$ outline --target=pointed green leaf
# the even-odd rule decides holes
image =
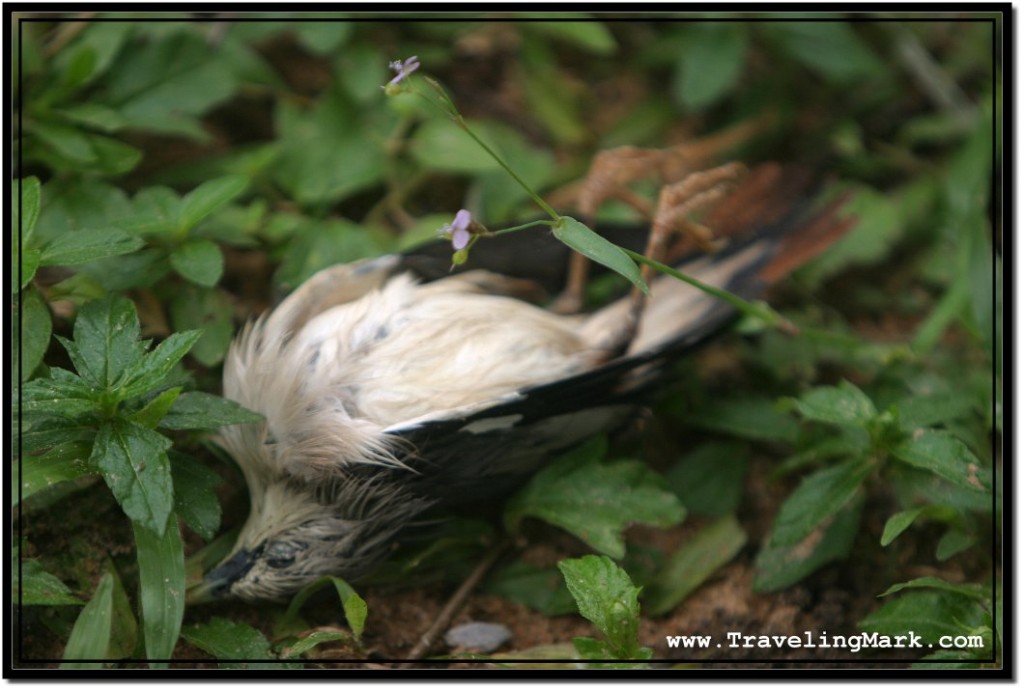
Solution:
[[[136,521],[132,522],[135,539],[139,569],[140,599],[146,655],[152,668],[167,666],[153,661],[171,659],[181,628],[185,602],[185,577],[184,550],[176,518],[172,512],[158,531],[153,531]]]
[[[755,564],[754,591],[759,593],[776,591],[791,586],[828,563],[848,557],[858,533],[861,509],[863,505],[863,494],[860,495],[837,513],[827,518],[802,540],[796,544],[783,546],[766,545],[758,554]]]
[[[33,288],[22,292],[20,310],[15,311],[12,349],[13,359],[13,371],[17,376],[20,372],[20,381],[25,382],[41,362],[49,345],[52,329],[52,319],[48,305],[37,289]]]
[[[102,300],[91,302],[82,307],[76,319],[74,329],[74,350],[68,349],[79,374],[86,382],[104,389],[111,389],[120,382],[121,377],[143,357],[144,345],[139,342],[140,327],[134,304],[127,298],[120,296],[111,296]]]
[[[121,397],[125,399],[146,393],[161,386],[173,368],[197,342],[202,334],[199,330],[175,332],[160,343],[150,352],[137,361],[128,374],[127,382],[121,392]]]
[[[42,253],[40,249],[28,247],[22,247],[20,265],[16,264],[12,267],[12,292],[17,292],[24,289],[31,282],[35,275],[40,264]],[[12,254],[12,258],[16,260],[18,256],[17,251],[17,247]]]
[[[919,507],[912,509],[903,511],[893,515],[887,521],[884,527],[880,542],[881,546],[888,546],[897,537],[908,528],[909,528],[926,507]]]
[[[181,387],[174,387],[163,392],[156,396],[140,409],[130,414],[128,419],[145,427],[152,429],[156,428],[181,392]]]
[[[159,425],[168,429],[206,429],[210,430],[229,425],[261,422],[265,418],[260,414],[249,410],[235,402],[215,395],[203,392],[187,392],[180,395]]]
[[[510,530],[514,532],[524,517],[533,516],[569,531],[595,548],[619,559],[625,555],[625,545],[620,533],[632,522],[665,527],[677,524],[684,518],[685,512],[675,495],[665,489],[663,480],[641,462],[625,460],[601,463],[593,445],[586,445],[552,463],[539,472],[506,506],[505,521]]]
[[[46,266],[70,266],[82,264],[99,259],[126,254],[141,248],[145,243],[142,238],[112,227],[99,229],[85,229],[65,232],[44,246],[40,259],[40,264]]]
[[[242,193],[248,185],[248,180],[242,175],[230,175],[205,182],[184,196],[181,205],[181,223],[184,228],[191,229],[203,219]]]
[[[858,388],[845,380],[836,387],[819,387],[804,394],[796,402],[796,410],[807,419],[834,424],[863,427],[878,414],[874,403]]]
[[[209,240],[201,238],[196,238],[188,241],[174,250],[170,256],[170,263],[177,273],[187,280],[198,285],[209,287],[216,285],[222,275],[224,267],[224,260],[219,245]]]
[[[638,266],[622,249],[595,232],[579,221],[563,215],[554,225],[552,232],[556,238],[574,250],[594,261],[603,265],[625,277],[644,292],[649,294],[649,289],[643,280]]]
[[[342,605],[343,611],[356,640],[360,640],[363,632],[368,611],[366,603],[347,582],[340,578],[331,576],[323,576],[306,586],[293,597],[284,616],[279,624],[279,628],[287,628],[288,624],[296,617],[303,604],[307,601],[309,597],[329,583],[334,586]]]
[[[943,634],[955,637],[963,634],[971,628],[983,625],[986,618],[984,609],[975,599],[956,592],[930,589],[911,591],[891,600],[859,622],[859,626],[862,630],[889,636],[905,635],[911,630],[925,641],[938,641]]]
[[[216,489],[221,483],[221,476],[190,456],[172,450],[169,454],[174,488],[175,513],[193,530],[206,540],[213,541],[220,526],[221,509]]]
[[[647,613],[653,617],[669,612],[695,590],[715,572],[734,558],[747,541],[747,536],[734,515],[726,515],[702,530],[688,541],[667,559],[653,581],[648,585],[644,600]]]
[[[39,216],[41,204],[41,188],[40,181],[34,176],[13,181],[13,196],[12,200],[13,212],[13,228],[19,233],[23,249],[29,246]],[[20,206],[18,200],[20,191]]]
[[[161,536],[173,507],[173,492],[167,450],[171,444],[170,440],[156,432],[136,423],[118,419],[104,424],[97,435],[89,463],[98,468],[126,515],[134,522]]]
[[[646,649],[640,646],[638,640],[640,609],[638,598],[641,589],[634,586],[627,573],[606,556],[588,555],[581,558],[559,561],[558,566],[582,616],[589,620],[605,637],[612,657],[620,659],[635,659],[645,655]]]
[[[991,490],[991,476],[987,468],[982,467],[981,462],[962,441],[948,432],[930,429],[919,429],[892,450],[895,457],[909,465],[927,470],[959,486],[974,490],[987,492]]]
[[[776,518],[769,544],[774,547],[782,547],[795,544],[804,539],[824,521],[845,507],[858,493],[872,466],[863,459],[853,459],[846,462],[820,470],[804,478],[782,506]]]
[[[110,644],[113,616],[113,591],[114,587],[113,576],[109,573],[104,573],[91,600],[85,605],[75,623],[65,648],[61,669],[90,669],[101,668],[101,663],[75,662],[81,660],[99,660],[107,658]]]
[[[85,603],[73,596],[70,589],[58,578],[45,570],[37,560],[27,559],[21,563],[20,576],[17,563],[18,555],[13,554],[15,563],[12,568],[12,597],[15,603],[22,605],[46,605],[51,606],[74,605],[80,606]]]
[[[251,662],[227,662],[220,665],[225,668],[270,669],[294,669],[302,665],[298,663],[288,663],[264,662],[278,659],[272,654],[269,642],[261,632],[247,624],[218,617],[214,617],[204,624],[194,624],[184,628],[181,634],[188,642],[219,659],[230,660],[247,660]]]
[[[12,491],[12,501],[15,505],[37,493],[60,483],[80,478],[95,473],[87,464],[90,453],[90,445],[80,442],[68,442],[55,445],[42,455],[25,455],[14,468],[19,471],[21,488],[20,497],[18,490]]]
[[[45,379],[37,379],[27,382],[20,390],[20,412],[27,416],[35,415],[58,416],[71,418],[97,409],[98,392],[76,377],[72,380],[62,381],[51,378]],[[52,377],[55,370],[51,370]]]
[[[908,589],[929,588],[957,593],[984,603],[992,600],[991,588],[976,583],[955,584],[933,576],[924,576],[903,583],[895,584],[878,596],[883,597]]]

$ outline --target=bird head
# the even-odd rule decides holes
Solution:
[[[189,591],[189,601],[196,603],[233,597],[248,601],[282,601],[325,574],[331,574],[353,582],[369,574],[390,547],[395,533],[426,506],[425,502],[409,495],[393,484],[387,485],[374,480],[348,478],[334,482],[332,487],[315,487],[292,479],[273,482],[254,495],[250,515],[229,555],[205,576],[203,582]]]

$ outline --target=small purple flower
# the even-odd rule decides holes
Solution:
[[[404,61],[398,60],[389,63],[389,67],[397,73],[396,76],[389,81],[388,85],[397,84],[403,80],[420,67],[420,64],[417,56],[412,56]]]
[[[465,209],[461,209],[456,215],[452,223],[444,226],[440,229],[440,234],[451,239],[453,248],[457,251],[467,247],[471,238],[470,226],[474,223],[469,211]]]

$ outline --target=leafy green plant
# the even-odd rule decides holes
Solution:
[[[133,526],[139,566],[142,617],[147,657],[154,660],[169,659],[176,642],[184,609],[184,555],[174,506],[192,499],[175,493],[168,451],[173,442],[157,429],[205,429],[261,419],[233,403],[202,392],[184,392],[175,366],[199,337],[198,331],[173,334],[150,351],[148,341],[140,341],[140,326],[134,305],[124,297],[114,296],[85,304],[76,318],[73,341],[58,336],[76,371],[52,367],[49,376],[30,380],[21,387],[18,412],[23,424],[20,440],[19,501],[24,502],[53,483],[90,475],[101,475]],[[197,531],[208,534],[217,525],[196,524]],[[91,622],[95,611],[106,612],[109,606],[99,604],[88,613]],[[95,627],[107,621],[103,614]],[[186,510],[183,517],[195,516]]]
[[[640,646],[638,640],[640,609],[638,598],[641,589],[634,586],[627,573],[606,556],[589,555],[578,559],[561,561],[558,565],[575,600],[580,614],[590,621],[604,637],[600,640],[587,637],[575,637],[573,643],[579,656],[585,660],[620,660],[624,661],[591,665],[612,668],[632,668],[641,664],[627,661],[647,660],[653,655],[651,649]]]

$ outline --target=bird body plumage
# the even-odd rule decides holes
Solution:
[[[523,281],[480,269],[446,275],[436,267],[448,257],[436,249],[405,256],[394,255],[327,268],[301,286],[270,314],[247,326],[233,344],[225,364],[224,395],[265,416],[265,422],[223,428],[219,441],[243,469],[252,507],[231,556],[207,576],[210,591],[251,600],[281,599],[325,573],[355,579],[372,571],[402,528],[429,508],[498,495],[519,483],[551,455],[627,421],[672,360],[715,333],[734,315],[730,307],[689,285],[667,277],[657,278],[634,338],[624,352],[609,352],[607,345],[629,306],[625,297],[589,315],[558,315],[518,297]],[[762,204],[765,217],[735,223],[725,247],[713,255],[698,254],[682,261],[682,270],[705,282],[754,299],[791,264],[807,259],[806,245],[826,246],[850,224],[836,219],[836,205],[810,213],[800,203],[750,191],[748,183],[719,206],[717,227],[729,230],[729,217],[747,218],[755,209],[737,207],[731,215],[720,210],[727,203]],[[642,245],[642,231],[631,241]],[[777,168],[770,177],[780,184]]]

